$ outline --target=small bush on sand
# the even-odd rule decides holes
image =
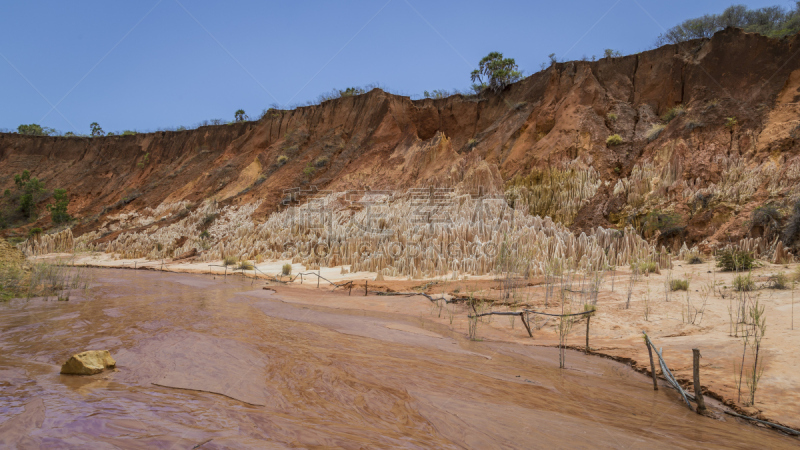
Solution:
[[[286,276],[291,275],[292,269],[292,265],[288,263],[287,263],[282,266],[282,275]]]
[[[751,291],[755,289],[755,283],[752,279],[751,275],[749,273],[746,275],[739,275],[734,278],[733,284],[734,290],[740,292],[745,291]]]
[[[623,141],[622,137],[618,134],[616,134],[609,136],[606,140],[606,144],[609,146],[614,146],[619,145],[623,143]]]
[[[631,271],[637,271],[643,274],[652,273],[657,273],[658,271],[657,264],[653,261],[640,261],[631,263]]]
[[[791,286],[790,277],[783,272],[778,273],[770,276],[768,280],[768,287],[772,289],[784,290],[785,289],[790,289]]]
[[[228,256],[223,259],[223,265],[226,266],[231,266],[236,264],[238,259],[232,256]]]
[[[673,291],[677,291],[681,290],[683,291],[687,291],[689,286],[689,280],[673,279],[671,280],[670,281],[670,290]]]
[[[743,250],[733,249],[723,249],[717,256],[717,267],[718,267],[725,271],[750,271],[755,265],[755,261],[751,253]]]
[[[687,263],[690,264],[700,264],[704,263],[704,261],[700,255],[701,254],[695,253],[691,253],[687,258]]]
[[[254,270],[254,265],[252,262],[248,261],[241,261],[236,269],[237,270],[241,270],[245,271]]]

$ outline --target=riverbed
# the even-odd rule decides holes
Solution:
[[[559,369],[557,349],[496,340],[474,341],[430,318],[431,304],[425,297],[367,297],[302,286],[266,286],[264,281],[239,277],[91,268],[91,287],[70,292],[69,301],[36,298],[0,304],[0,447],[185,448],[269,448],[302,447],[534,448],[547,446],[578,448],[623,448],[700,447],[713,448],[794,447],[798,440],[727,417],[715,419],[698,416],[683,405],[675,392],[665,388],[653,392],[652,380],[617,362],[569,350],[567,369]],[[92,376],[60,376],[60,365],[76,352],[95,349],[108,349],[117,361],[116,369]]]

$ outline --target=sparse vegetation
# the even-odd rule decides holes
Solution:
[[[496,93],[501,91],[507,86],[517,81],[522,78],[522,72],[518,70],[518,67],[513,58],[504,58],[502,53],[496,52],[491,52],[479,62],[479,69],[476,69],[471,72],[471,78],[472,82],[481,87],[485,86],[489,89]]]
[[[664,124],[653,124],[650,129],[646,133],[646,137],[649,143],[656,140],[666,127]]]
[[[738,121],[736,117],[727,117],[725,121],[725,127],[732,129],[738,125]]]
[[[313,177],[316,172],[316,167],[313,166],[311,162],[309,162],[303,170],[303,174],[309,179]]]
[[[631,264],[631,268],[632,272],[637,273],[643,274],[652,273],[658,273],[658,267],[656,262],[652,261],[636,261]]]
[[[800,5],[788,10],[778,6],[765,7],[752,10],[740,4],[728,7],[720,14],[707,14],[697,18],[689,19],[669,29],[658,37],[656,41],[657,46],[679,43],[694,39],[709,38],[716,32],[729,27],[734,27],[772,37],[780,37],[797,33],[800,29]]]
[[[22,215],[24,219],[30,220],[35,218],[38,214],[37,205],[45,193],[44,184],[35,177],[32,177],[28,170],[24,170],[21,174],[15,175],[14,180],[18,192],[16,198],[12,195],[11,201],[17,201],[17,211]]]
[[[662,121],[666,124],[670,123],[674,119],[680,116],[685,114],[685,107],[682,105],[677,105],[666,112],[662,117]]]
[[[779,233],[780,228],[780,224],[783,220],[783,216],[776,206],[772,204],[758,206],[751,214],[750,225],[750,231],[755,227],[760,227],[764,238],[770,240],[775,235]]]
[[[788,276],[783,272],[779,272],[779,273],[771,275],[768,280],[768,287],[772,289],[781,290],[791,289],[791,282]]]
[[[615,121],[618,119],[618,115],[610,112],[606,116],[609,121]]]
[[[327,101],[347,97],[351,97],[364,94],[370,90],[379,86],[375,85],[368,85],[363,87],[349,87],[343,90],[337,89],[333,89],[330,93],[322,94],[317,98],[317,103],[321,103]]]
[[[683,223],[683,219],[680,214],[670,211],[654,210],[646,214],[641,220],[637,228],[644,236],[651,237],[658,231],[660,237],[665,239],[674,237],[682,234],[686,227]]]
[[[142,168],[144,168],[149,162],[149,152],[148,152],[139,159],[141,160],[137,163],[137,167]]]
[[[695,129],[704,127],[705,125],[702,121],[691,120],[687,122],[685,126],[687,130],[691,131]]]
[[[616,50],[610,49],[606,48],[608,49],[604,49],[603,57],[606,58],[622,57],[622,53]]]
[[[719,252],[717,256],[717,267],[725,271],[751,271],[755,266],[755,261],[751,253],[743,250],[733,249],[728,248]]]
[[[227,267],[228,266],[235,266],[238,261],[237,257],[231,256],[227,256],[223,258],[223,265]]]
[[[705,263],[702,257],[697,253],[692,253],[687,257],[686,262],[692,265]]]
[[[321,156],[314,161],[314,166],[318,168],[321,168],[327,165],[330,159],[326,156]]]
[[[202,220],[201,225],[206,228],[212,224],[216,218],[217,218],[218,214],[214,213],[210,214],[206,214]]]
[[[72,219],[70,215],[67,212],[69,201],[68,195],[66,189],[54,189],[53,195],[55,202],[47,206],[48,211],[51,213],[51,220],[56,225],[67,222]]]
[[[288,263],[284,263],[282,267],[282,275],[287,276],[291,275],[292,271],[292,265]]]
[[[55,129],[46,127],[36,124],[23,124],[18,126],[17,131],[18,133],[23,135],[44,136],[48,136],[55,135],[58,133]]]
[[[793,206],[791,215],[788,219],[783,232],[783,242],[788,246],[792,246],[795,242],[800,234],[800,199]]]
[[[104,132],[97,122],[94,122],[90,124],[91,134],[92,137],[97,137],[102,136],[105,134]]]
[[[289,158],[285,155],[281,155],[277,157],[276,162],[279,167],[285,165],[288,161]]]
[[[239,110],[235,111],[234,118],[235,116],[235,122],[244,122],[249,120],[249,117],[244,113],[246,112],[242,109],[237,109]]]
[[[670,280],[670,290],[673,291],[687,291],[689,287],[689,280],[683,279],[684,280],[678,279],[674,279]]]
[[[614,146],[619,145],[623,143],[623,141],[622,137],[618,134],[614,134],[612,135],[607,137],[606,142],[607,146]]]
[[[430,91],[425,90],[423,94],[423,98],[441,99],[445,98],[451,95],[452,95],[449,91],[442,89],[435,89],[435,90],[428,92]]]
[[[734,290],[738,292],[747,292],[755,290],[755,284],[750,273],[744,275],[738,275],[734,278],[733,283]]]
[[[254,270],[255,266],[252,262],[243,260],[244,261],[240,261],[238,266],[237,266],[235,270],[247,271]]]

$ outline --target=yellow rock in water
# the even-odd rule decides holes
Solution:
[[[114,368],[116,363],[107,350],[94,350],[92,351],[87,351],[73,355],[61,368],[61,374],[90,375],[102,372],[105,368]]]

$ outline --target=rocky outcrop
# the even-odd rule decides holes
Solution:
[[[107,369],[115,368],[116,362],[107,350],[93,350],[91,351],[86,351],[73,355],[67,362],[62,365],[60,374],[75,375],[91,375],[99,373]]]

